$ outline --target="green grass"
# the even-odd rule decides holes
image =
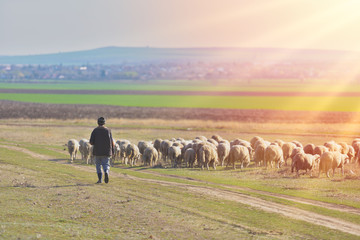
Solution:
[[[236,202],[212,198],[192,193],[180,188],[168,187],[131,179],[111,177],[111,184],[93,185],[95,174],[91,171],[84,171],[95,167],[74,168],[72,165],[55,163],[50,161],[33,158],[19,152],[0,148],[1,173],[0,178],[0,199],[2,207],[0,211],[0,238],[7,239],[31,239],[35,238],[56,239],[72,238],[85,239],[147,239],[151,238],[170,239],[270,239],[278,238],[285,239],[357,239],[356,236],[322,227],[309,223],[288,218],[278,214],[265,212]]]
[[[360,111],[359,97],[274,97],[222,96],[192,96],[162,95],[164,96],[156,95],[83,95],[61,94],[10,94],[0,93],[0,99],[7,100],[42,103],[61,104],[95,104],[140,107],[164,107],[187,108],[214,108],[237,109],[258,109],[281,110],[316,111],[348,111],[353,112]]]
[[[220,80],[215,84],[209,81],[170,80],[154,80],[144,83],[145,82],[127,81],[109,81],[105,82],[85,81],[65,81],[61,82],[52,80],[48,81],[39,80],[37,83],[12,83],[0,82],[0,89],[40,89],[44,90],[48,89],[57,90],[130,90],[153,91],[237,91],[260,92],[344,92],[360,92],[360,85],[355,83],[342,83],[341,81],[331,82],[332,83],[313,80],[301,84],[298,80],[288,79],[278,79],[270,80],[256,79],[248,83],[243,81],[231,80]]]
[[[241,174],[239,170],[230,170],[222,171],[221,167],[216,171],[200,171],[197,169],[157,169],[137,167],[132,167],[127,169],[114,167],[112,171],[145,179],[149,179],[167,181],[185,184],[189,184],[206,187],[210,183],[215,183],[211,186],[221,189],[227,189],[232,186],[243,187],[243,189],[231,189],[234,191],[261,198],[266,200],[297,207],[301,209],[349,221],[357,224],[360,220],[360,216],[348,213],[341,212],[324,208],[295,202],[247,190],[247,188],[286,195],[326,202],[345,205],[360,208],[360,203],[357,201],[348,201],[334,197],[324,197],[323,194],[328,192],[337,193],[341,192],[344,195],[352,195],[355,197],[360,194],[360,189],[358,185],[358,180],[348,180],[346,184],[342,182],[332,182],[327,179],[312,179],[308,178],[292,179],[255,179],[248,174],[259,169],[247,169],[247,171],[242,171],[244,176],[240,176]],[[34,151],[40,154],[53,154],[54,157],[61,155],[57,152],[50,152],[45,148],[31,146],[26,148]],[[200,180],[206,182],[198,182],[190,181],[185,178],[190,178]],[[162,176],[152,175],[151,172],[155,172],[163,174]],[[173,178],[174,175],[184,177],[184,179],[178,178]],[[67,154],[62,154],[63,159],[67,157]]]

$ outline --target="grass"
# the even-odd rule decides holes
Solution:
[[[225,91],[272,92],[331,92],[360,92],[360,85],[356,83],[345,83],[342,81],[329,81],[313,79],[300,83],[298,79],[275,79],[271,80],[267,79],[254,79],[250,83],[240,80],[222,80],[214,83],[198,80],[152,80],[148,82],[124,81],[110,81],[104,82],[86,81],[72,81],[40,80],[27,83],[22,82],[20,83],[9,83],[0,81],[0,89],[31,89],[80,90],[130,90],[153,91]]]
[[[360,111],[360,105],[356,104],[360,98],[358,97],[268,97],[234,96],[189,96],[167,95],[86,95],[64,94],[14,94],[0,93],[0,100],[9,100],[27,102],[58,104],[90,104],[109,105],[135,107],[164,107],[187,108],[211,108],[238,109],[254,109],[277,110],[312,111],[332,111],[355,112]]]
[[[35,158],[21,152],[0,147],[0,236],[5,239],[32,238],[58,239],[63,238],[98,239],[147,239],[151,237],[157,239],[246,239],[250,238],[267,239],[356,239],[354,236],[272,213],[268,213],[246,205],[189,191],[180,187],[163,186],[149,182],[127,178],[126,176],[201,186],[210,186],[217,189],[227,189],[266,200],[355,223],[360,220],[358,215],[328,209],[287,200],[252,191],[257,190],[345,205],[360,208],[358,177],[360,173],[358,168],[353,168],[356,178],[344,177],[338,175],[333,179],[328,179],[323,175],[321,179],[311,178],[306,175],[296,178],[287,170],[267,169],[250,167],[240,171],[218,167],[216,171],[201,171],[197,169],[150,169],[141,167],[127,168],[111,168],[112,175],[111,184],[99,186],[93,184],[96,180],[94,166],[83,165],[79,159],[73,165],[67,164],[68,155],[62,146],[68,139],[88,137],[95,124],[94,120],[78,119],[65,121],[53,120],[18,120],[0,120],[1,137],[0,144],[24,148],[36,153],[48,156],[52,161]],[[298,139],[292,134],[311,132],[300,139],[303,143],[312,142],[319,144],[330,139],[324,139],[323,133],[334,135],[336,141],[352,142],[351,136],[338,136],[340,125],[285,124],[280,126],[275,124],[221,123],[204,122],[209,129],[223,129],[218,134],[229,140],[239,137],[248,140],[254,135],[253,130],[272,133],[263,137],[268,140],[280,138],[286,140]],[[135,143],[142,139],[153,140],[157,137],[163,138],[180,137],[190,139],[200,135],[210,137],[215,133],[210,131],[178,131],[170,127],[185,128],[198,125],[199,121],[177,121],[113,119],[109,122],[115,138],[128,138]],[[356,125],[350,125],[344,128],[355,132]],[[164,125],[169,127],[152,129],[153,125]],[[121,128],[125,126],[139,126],[143,128]],[[200,181],[190,181],[185,178],[192,178]],[[282,133],[278,136],[274,129]],[[15,125],[6,125],[10,122]]]
[[[261,239],[286,238],[301,239],[305,238],[310,239],[356,239],[355,236],[274,214],[261,211],[245,205],[229,201],[210,198],[205,195],[199,195],[180,189],[151,184],[146,182],[113,177],[109,185],[93,185],[95,173],[76,168],[68,164],[61,164],[29,157],[25,154],[0,148],[1,173],[0,178],[0,192],[2,207],[0,211],[0,237],[5,239],[28,238],[62,239],[67,238],[94,239],[124,238],[129,239],[146,239],[150,238],[169,239],[232,239],[236,238],[249,239],[255,237]],[[90,170],[94,167],[85,167]]]

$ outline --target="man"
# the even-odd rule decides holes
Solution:
[[[105,125],[105,121],[104,117],[99,117],[97,123],[98,121],[98,126],[92,131],[90,139],[90,144],[94,146],[93,150],[93,154],[95,158],[96,167],[98,178],[98,183],[102,183],[102,174],[101,167],[102,165],[105,176],[105,183],[109,183],[110,158],[114,152],[114,144],[112,136],[111,130],[104,126]]]

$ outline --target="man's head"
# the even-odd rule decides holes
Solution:
[[[103,117],[99,117],[97,121],[99,126],[101,126],[105,125],[105,118]]]

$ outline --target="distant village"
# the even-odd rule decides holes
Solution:
[[[0,79],[4,81],[47,80],[87,80],[91,81],[108,80],[163,80],[181,79],[186,80],[202,80],[243,79],[249,81],[253,79],[299,79],[300,82],[306,79],[315,79],[327,77],[331,77],[335,78],[344,75],[344,71],[340,70],[334,72],[331,67],[325,64],[276,63],[250,63],[245,62],[219,63],[197,62],[180,63],[178,62],[163,62],[164,63],[131,64],[127,63],[116,65],[84,65],[80,66],[72,65],[0,65]]]

